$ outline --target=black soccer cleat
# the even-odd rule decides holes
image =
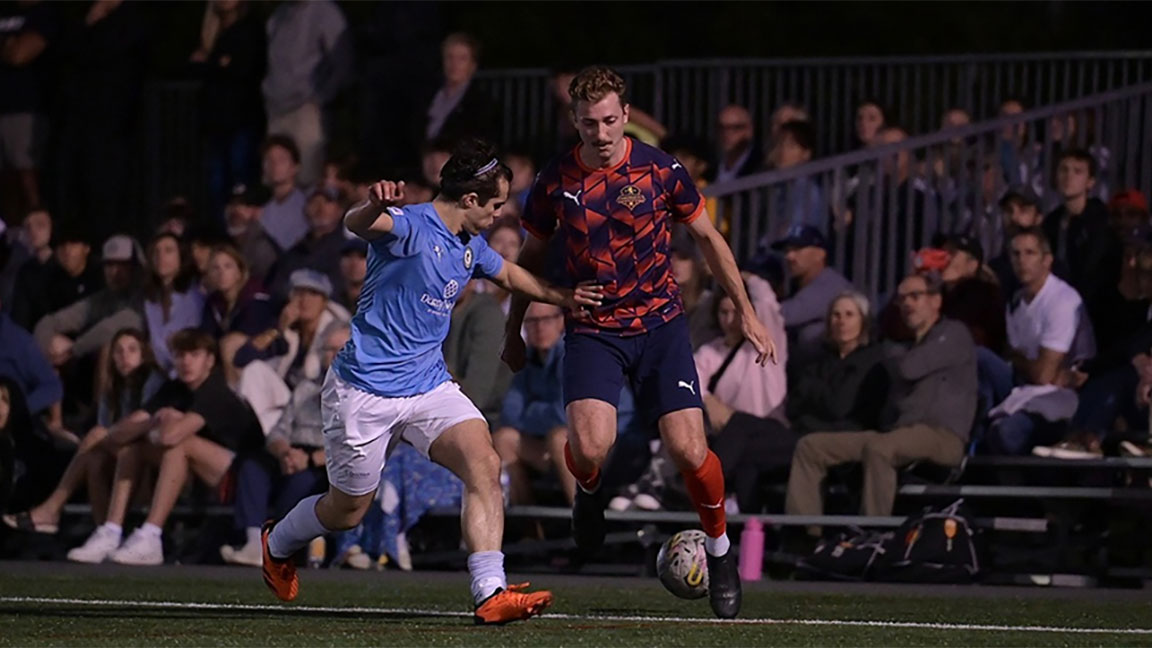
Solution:
[[[739,613],[742,602],[742,586],[731,548],[724,556],[718,557],[707,555],[707,562],[709,582],[709,597],[711,606],[717,618],[726,619],[735,618]]]
[[[596,493],[590,494],[578,487],[575,495],[572,513],[572,532],[579,556],[583,559],[588,559],[599,551],[604,543],[606,532],[606,525],[604,513],[604,504],[601,498],[599,489]]]

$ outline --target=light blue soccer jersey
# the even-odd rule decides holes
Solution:
[[[442,354],[442,345],[448,333],[452,311],[460,291],[473,277],[488,278],[496,276],[503,268],[503,259],[479,236],[473,236],[466,245],[444,225],[430,202],[401,208],[388,208],[396,224],[391,233],[370,242],[367,260],[367,272],[355,315],[351,323],[351,338],[333,362],[332,368],[344,381],[361,390],[385,397],[408,397],[428,392],[450,379]]]

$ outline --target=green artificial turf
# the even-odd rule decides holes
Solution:
[[[1152,645],[1152,634],[1076,634],[1018,630],[1002,631],[781,623],[758,625],[659,620],[655,617],[712,618],[706,600],[681,601],[666,593],[654,580],[533,576],[536,586],[552,588],[557,600],[550,612],[568,618],[544,617],[503,627],[474,627],[468,616],[431,616],[427,613],[471,611],[464,574],[343,573],[304,570],[301,595],[294,604],[280,604],[265,589],[256,570],[192,567],[122,568],[0,563],[0,645],[124,646],[359,645],[693,646],[698,645],[944,646],[1021,645],[1065,646]],[[822,592],[789,584],[759,583],[746,588],[742,618],[837,620],[1094,628],[1152,628],[1152,595],[1105,596],[1089,591],[1059,596],[1034,596],[1035,592],[965,588],[834,586]],[[144,607],[141,601],[273,606],[269,609]],[[61,601],[16,601],[20,597],[122,602],[99,605]],[[338,608],[342,610],[307,611],[309,607]],[[604,617],[646,617],[637,620]]]

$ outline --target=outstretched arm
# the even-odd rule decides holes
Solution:
[[[345,227],[359,237],[369,241],[392,232],[395,221],[386,209],[399,204],[404,200],[404,182],[379,181],[369,188],[369,200],[361,202],[349,208],[344,219]]]
[[[773,363],[777,362],[775,344],[764,325],[758,318],[745,290],[738,267],[731,250],[721,234],[715,228],[709,215],[705,212],[696,217],[688,226],[712,272],[735,304],[744,335],[758,352],[757,362],[765,366],[770,358]]]
[[[534,275],[515,263],[505,262],[499,273],[491,279],[503,288],[523,296],[529,301],[545,302],[557,305],[576,311],[582,306],[600,306],[603,297],[602,288],[593,282],[584,282],[571,289],[558,287]],[[520,316],[522,321],[523,312]]]

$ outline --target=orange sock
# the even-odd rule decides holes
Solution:
[[[564,448],[564,457],[567,468],[574,477],[578,484],[585,492],[592,493],[600,486],[600,472],[599,468],[595,468],[591,473],[586,473],[579,470],[575,467],[573,457],[568,442],[566,442]]]
[[[688,492],[697,511],[704,531],[708,537],[717,538],[726,533],[726,514],[724,506],[725,487],[721,463],[713,452],[709,451],[703,463],[694,470],[682,472]]]

